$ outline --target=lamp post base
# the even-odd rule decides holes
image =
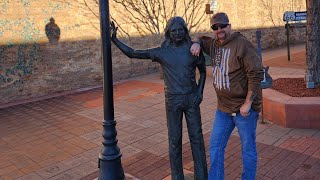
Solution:
[[[125,178],[121,163],[121,156],[118,157],[118,158],[111,160],[105,160],[101,158],[101,156],[100,154],[99,161],[99,168],[100,170],[98,180],[125,180]]]

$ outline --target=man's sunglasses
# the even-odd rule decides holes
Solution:
[[[222,29],[226,28],[229,24],[216,24],[211,26],[212,30],[214,30],[214,31],[218,30],[219,26],[221,30]]]

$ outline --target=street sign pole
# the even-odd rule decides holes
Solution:
[[[261,31],[259,30],[256,31],[257,45],[257,49],[259,57],[260,57],[261,63],[262,65],[262,55],[261,40],[261,36],[262,38]],[[264,119],[263,103],[263,99],[262,97],[261,110],[261,124],[267,124],[265,120]],[[262,88],[261,90],[261,95],[262,93]]]
[[[99,162],[98,166],[100,170],[98,180],[124,180],[125,178],[121,162],[121,155],[120,149],[117,145],[117,141],[116,122],[114,119],[113,82],[112,77],[112,64],[111,47],[110,28],[109,5],[109,0],[99,0],[100,14],[100,26],[102,46],[103,75],[103,101],[104,107],[103,105],[104,118],[102,122],[103,130],[102,135],[103,137],[101,154],[100,152],[99,157]]]
[[[287,22],[285,26],[286,28],[287,42],[287,47],[288,57],[288,61],[290,61],[290,28],[289,30],[290,27],[288,21]]]
[[[286,11],[283,16],[283,21],[287,22],[286,23],[285,28],[286,28],[287,42],[288,60],[289,62],[290,60],[290,27],[304,27],[296,23],[294,24],[289,24],[289,21],[301,21],[306,20],[307,16],[307,15],[306,11],[299,12],[287,11]]]

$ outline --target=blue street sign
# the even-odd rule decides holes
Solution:
[[[299,21],[306,20],[307,16],[307,12],[305,11],[300,12],[286,11],[283,16],[283,21]]]

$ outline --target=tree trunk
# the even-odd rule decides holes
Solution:
[[[306,39],[307,39],[306,46],[306,59],[307,69],[306,74],[310,74],[314,83],[315,87],[320,85],[320,1],[318,0],[306,0],[307,12]]]

